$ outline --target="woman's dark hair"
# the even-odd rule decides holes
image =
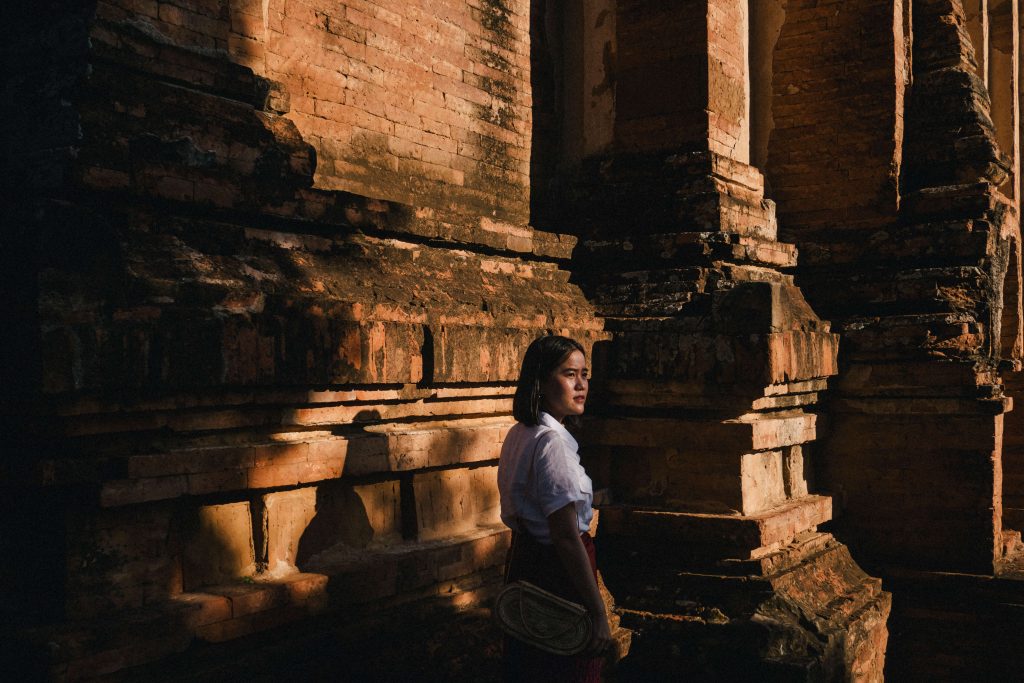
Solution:
[[[580,343],[570,338],[556,335],[547,335],[534,340],[527,349],[524,356],[513,402],[513,415],[517,421],[530,425],[538,425],[541,401],[540,390],[541,384],[574,350],[586,354]]]

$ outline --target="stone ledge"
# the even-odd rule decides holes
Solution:
[[[625,265],[635,264],[637,270],[650,270],[653,266],[660,269],[707,263],[708,258],[778,267],[792,267],[796,265],[797,251],[794,245],[760,237],[731,233],[694,231],[690,232],[672,232],[641,236],[636,240],[628,238],[624,241],[592,240],[584,242],[575,257],[576,262],[589,268],[601,268],[619,270]]]
[[[678,539],[682,542],[711,546],[733,554],[736,559],[756,559],[769,555],[793,540],[802,532],[808,531],[832,519],[832,498],[825,496],[810,495],[778,506],[770,510],[749,516],[659,511],[645,509],[641,507],[612,505],[601,508],[603,532],[609,535],[621,535],[639,539]]]
[[[511,397],[516,389],[503,382],[488,385],[462,386],[423,386],[419,384],[404,384],[397,387],[383,387],[367,386],[320,389],[277,387],[197,393],[186,392],[156,396],[143,394],[126,398],[127,391],[117,395],[64,395],[51,398],[50,402],[54,414],[62,418],[84,417],[114,413],[145,413],[199,408],[220,409],[229,407],[276,406],[291,404],[315,406],[328,404],[383,403],[386,408],[392,402],[418,402],[428,400],[443,400]]]
[[[373,549],[360,550],[342,547],[336,547],[323,552],[311,559],[307,566],[331,577],[329,588],[332,603],[355,604],[391,598],[405,592],[448,581],[460,576],[503,563],[509,540],[509,530],[503,525],[493,525],[476,529],[461,535],[413,544],[401,544]]]
[[[1009,397],[982,399],[936,397],[908,397],[898,398],[873,397],[865,398],[833,399],[831,403],[833,410],[838,413],[877,414],[890,416],[895,415],[953,415],[958,416],[981,415],[997,415],[1009,412],[1013,409],[1013,399]]]
[[[586,439],[590,443],[613,446],[660,447],[684,443],[687,449],[704,450],[727,453],[771,449],[813,441],[815,436],[816,415],[795,411],[772,413],[749,413],[736,419],[716,421],[706,420],[634,419],[604,419],[592,425]]]
[[[745,387],[741,390],[726,386],[714,387],[714,391],[703,382],[657,381],[616,378],[602,381],[601,395],[592,398],[592,404],[597,405],[613,404],[619,407],[641,406],[647,413],[653,408],[681,408],[693,410],[711,410],[722,409],[748,411],[777,410],[815,403],[819,393],[827,389],[828,379],[819,379],[773,384],[761,388],[760,394]]]
[[[253,404],[204,406],[188,411],[171,408],[155,410],[122,410],[115,408],[108,412],[63,418],[59,428],[68,437],[94,437],[163,429],[171,432],[170,437],[193,431],[288,428],[305,429],[325,426],[358,425],[374,422],[397,420],[459,419],[465,415],[511,412],[511,396],[486,393],[475,395],[468,393],[461,395],[444,395],[408,398],[402,397],[382,398],[378,401],[302,403],[281,406]]]
[[[281,441],[259,441],[234,445],[183,447],[164,452],[125,456],[106,455],[90,458],[43,460],[34,473],[34,482],[49,485],[98,484],[100,505],[110,507],[167,499],[187,495],[200,495],[256,488],[260,489],[316,483],[324,480],[484,462],[497,459],[503,437],[511,423],[509,418],[499,416],[423,422],[369,425],[359,434],[336,436],[324,431],[283,433]]]

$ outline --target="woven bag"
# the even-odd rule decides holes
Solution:
[[[525,581],[516,581],[506,585],[496,597],[493,614],[501,629],[510,636],[537,648],[555,655],[571,656],[581,653],[591,640],[592,621],[585,607],[553,594]]]

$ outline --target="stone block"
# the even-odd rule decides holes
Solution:
[[[837,336],[826,332],[792,330],[772,332],[767,321],[762,332],[716,334],[700,329],[682,331],[666,330],[655,335],[640,330],[636,332],[625,330],[615,338],[615,343],[604,351],[597,375],[617,381],[644,380],[686,384],[690,393],[721,392],[725,387],[761,395],[765,386],[826,377],[836,372]]]
[[[638,542],[668,538],[679,539],[687,553],[696,553],[698,548],[706,548],[734,559],[755,559],[775,551],[799,536],[832,518],[832,498],[811,495],[751,515],[715,514],[650,511],[626,505],[613,505],[602,508],[602,533],[606,536],[626,536]]]
[[[356,485],[351,488],[358,498],[365,512],[366,519],[372,532],[371,543],[385,544],[392,541],[396,541],[401,535],[401,488],[398,481],[393,480],[372,484]]]
[[[736,455],[691,448],[658,449],[652,448],[618,447],[604,450],[610,452],[610,472],[604,475],[614,481],[614,497],[616,501],[662,506],[666,509],[695,512],[750,515],[774,508],[789,499],[806,495],[806,482],[790,483],[793,477],[802,477],[802,457],[798,448],[795,455],[788,449],[776,449]],[[796,468],[796,474],[790,474],[790,468]]]
[[[311,486],[299,489],[265,494],[262,498],[264,557],[267,572],[272,576],[283,576],[297,571],[296,562],[300,539],[316,513],[316,489]]]
[[[355,485],[341,482],[326,483],[316,487],[315,512],[297,540],[296,557],[297,566],[304,567],[311,558],[328,549],[336,546],[355,549],[390,545],[402,539],[402,488],[399,480],[387,480],[380,482]]]
[[[250,507],[248,502],[203,506],[195,511],[187,537],[183,559],[184,589],[190,591],[202,586],[221,583],[252,575],[256,568]]]
[[[518,376],[523,354],[531,341],[547,332],[539,328],[518,329],[472,326],[445,325],[432,330],[434,343],[434,380],[441,382],[474,382],[515,381]],[[605,335],[586,329],[556,330],[576,339],[584,346],[588,358],[594,341]]]
[[[284,590],[290,603],[303,606],[308,609],[317,609],[321,607],[327,598],[327,589],[329,577],[321,574],[311,573],[295,573],[281,579],[278,583]]]
[[[413,477],[418,539],[428,540],[457,535],[480,526],[497,523],[500,513],[496,478],[497,466],[446,470],[416,475]]]
[[[514,381],[519,372],[522,356],[530,342],[539,335],[539,330],[515,330],[445,325],[434,331],[434,381]]]
[[[355,550],[337,546],[315,557],[315,570],[330,576],[330,600],[346,604],[361,604],[396,595],[421,595],[444,591],[446,582],[468,577],[471,584],[478,572],[492,569],[503,562],[509,541],[509,531],[502,525],[475,528],[463,534],[421,543],[409,543]]]
[[[287,594],[275,583],[259,583],[240,583],[213,585],[206,588],[207,593],[224,597],[231,602],[231,613],[233,619],[277,608],[287,603]]]
[[[809,472],[813,472],[813,467],[809,466],[806,460],[812,452],[810,445],[795,445],[783,450],[783,462],[784,484],[786,497],[795,499],[809,494]]]
[[[630,418],[602,419],[587,426],[586,443],[617,446],[684,448],[689,451],[704,451],[731,457],[752,450],[773,449],[807,442],[815,438],[816,415],[797,411],[779,413],[749,413],[736,418],[719,421],[705,421],[653,418],[639,419]]]
[[[280,626],[296,620],[306,615],[306,610],[300,607],[292,606],[284,606],[279,608],[262,611],[231,619],[202,626],[197,629],[196,636],[201,639],[213,643],[219,643],[232,640]]]
[[[393,471],[408,470],[497,459],[500,454],[501,443],[499,439],[501,428],[486,426],[477,428],[442,428],[405,430],[388,430],[387,435],[388,456]]]
[[[741,513],[749,515],[768,510],[781,504],[788,498],[785,478],[786,470],[784,451],[773,450],[744,454],[740,459],[740,471],[742,503]]]
[[[232,608],[230,599],[226,596],[207,593],[181,593],[170,598],[173,604],[185,607],[186,611],[185,623],[193,629],[213,623],[230,619],[232,615]]]

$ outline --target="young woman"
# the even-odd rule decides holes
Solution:
[[[506,577],[508,581],[524,580],[586,607],[594,623],[593,637],[587,651],[575,657],[551,655],[511,638],[505,638],[504,673],[505,681],[559,681],[600,681],[603,654],[613,646],[610,631],[596,580],[596,561],[593,541],[587,532],[592,518],[593,484],[581,465],[576,441],[563,426],[564,418],[583,414],[588,391],[588,373],[583,347],[574,340],[560,336],[545,336],[534,341],[526,350],[513,403],[513,412],[517,422],[505,438],[499,462],[498,475],[502,521],[513,530],[513,543]]]

